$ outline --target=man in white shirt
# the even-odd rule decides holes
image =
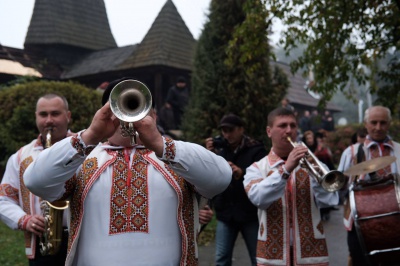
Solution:
[[[36,124],[40,134],[37,139],[19,149],[19,151],[10,157],[0,186],[0,219],[12,229],[18,229],[24,231],[25,239],[25,251],[31,265],[64,265],[67,247],[67,233],[65,230],[60,251],[55,255],[50,255],[42,256],[39,250],[39,238],[43,233],[45,229],[45,222],[40,205],[41,205],[41,199],[30,192],[22,181],[22,176],[26,168],[48,144],[49,146],[64,138],[69,134],[68,125],[71,118],[67,100],[63,96],[55,94],[46,94],[39,98],[37,102],[35,115],[36,119]],[[49,132],[51,137],[47,139]]]
[[[47,150],[28,168],[24,176],[27,187],[35,194],[50,200],[69,198],[71,203],[71,214],[70,237],[66,265],[197,265],[198,208],[195,192],[209,199],[224,190],[230,183],[231,169],[228,163],[222,158],[195,144],[174,140],[161,136],[157,128],[155,117],[151,114],[133,124],[139,135],[138,144],[132,145],[129,138],[122,137],[119,122],[112,113],[108,99],[108,95],[115,84],[125,80],[110,83],[103,97],[103,107],[97,111],[88,129],[79,133],[76,137],[68,138]],[[108,139],[106,143],[97,144],[104,139]]]
[[[400,144],[392,140],[388,133],[391,122],[391,113],[388,108],[381,106],[374,106],[369,108],[365,111],[364,124],[368,134],[363,142],[354,144],[348,147],[342,154],[338,170],[344,172],[354,165],[366,161],[376,158],[386,156],[394,156],[397,158],[395,162],[375,172],[373,175],[375,179],[380,179],[385,177],[392,173],[398,175],[400,164]],[[364,252],[361,247],[357,233],[353,225],[354,214],[350,210],[350,205],[348,199],[345,203],[344,218],[344,223],[345,227],[348,231],[347,239],[350,256],[352,260],[353,266],[361,266],[369,264]],[[358,184],[360,180],[366,181],[371,180],[372,173],[357,176],[357,180],[355,180],[355,176],[351,176],[349,180],[349,185],[354,182]]]
[[[267,133],[272,142],[272,148],[267,156],[247,168],[244,178],[244,185],[248,196],[251,202],[258,207],[259,227],[257,250],[257,265],[328,265],[328,251],[320,215],[319,208],[333,206],[338,203],[338,193],[325,191],[316,179],[310,176],[307,170],[299,165],[300,160],[305,158],[308,148],[301,145],[295,147],[288,141],[288,137],[295,141],[297,134],[297,122],[294,112],[288,109],[280,107],[272,111],[268,116]]]

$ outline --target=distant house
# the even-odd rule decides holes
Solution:
[[[24,44],[24,49],[0,46],[0,82],[4,83],[13,80],[18,76],[31,75],[50,80],[70,80],[79,82],[94,89],[103,86],[107,82],[123,77],[131,77],[146,83],[152,92],[156,107],[163,105],[169,88],[175,81],[178,76],[185,76],[189,82],[191,74],[196,42],[177,10],[172,0],[167,0],[144,38],[140,43],[118,48],[111,32],[105,7],[103,0],[66,0],[58,2],[56,6],[52,0],[36,0],[32,16]],[[299,110],[312,108],[317,106],[318,100],[312,98],[304,89],[306,81],[300,76],[291,74],[287,65],[279,63],[273,63],[280,66],[288,75],[291,84],[287,96],[293,106]],[[340,110],[331,104],[327,106],[333,113]]]

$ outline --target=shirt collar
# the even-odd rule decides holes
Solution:
[[[368,134],[365,140],[364,145],[368,148],[369,148],[374,145],[379,145],[380,143],[371,139],[371,138]],[[390,136],[386,136],[386,137],[382,143],[385,146],[387,146],[390,147],[393,151],[394,147],[392,140]]]
[[[284,160],[277,155],[273,150],[274,149],[271,149],[269,154],[268,153],[268,157],[269,166],[270,164],[271,168],[273,168],[282,163],[284,163]]]

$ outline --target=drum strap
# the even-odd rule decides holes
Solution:
[[[366,160],[365,153],[363,148],[364,144],[362,143],[361,142],[358,148],[357,155],[357,161],[356,163],[358,164]],[[359,177],[357,174],[355,182],[356,181],[357,182]]]

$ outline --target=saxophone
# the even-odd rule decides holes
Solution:
[[[40,244],[40,251],[43,256],[48,255],[53,255],[57,254],[61,246],[62,241],[63,227],[63,216],[64,212],[69,206],[69,201],[60,201],[50,202],[43,200],[41,203],[41,208],[45,222],[45,230],[40,239],[39,246]],[[49,128],[46,135],[45,148],[51,147],[51,136],[52,128]]]

